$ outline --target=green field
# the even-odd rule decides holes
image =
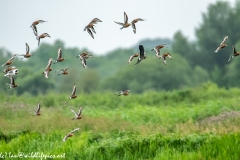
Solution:
[[[67,159],[94,159],[99,160],[128,159],[153,159],[157,160],[162,159],[221,159],[225,160],[230,159],[240,159],[240,107],[239,103],[240,99],[240,89],[236,88],[228,89],[222,89],[211,83],[207,83],[198,88],[172,91],[170,92],[146,92],[142,94],[131,94],[125,97],[119,97],[114,95],[114,93],[94,93],[90,94],[78,93],[78,97],[72,100],[68,100],[69,95],[49,93],[45,95],[35,97],[31,96],[7,96],[5,93],[0,95],[1,102],[0,111],[0,158],[13,159],[20,159],[20,157],[14,158],[9,156],[15,156],[22,153],[30,159],[30,153],[36,153],[50,155],[61,156]],[[81,105],[83,107],[82,120],[71,120],[74,116],[70,109],[78,110]],[[61,141],[67,132],[79,127],[79,131],[75,132],[73,137],[68,138],[66,142]],[[37,103],[41,103],[41,116],[32,116],[35,109],[36,109]]]

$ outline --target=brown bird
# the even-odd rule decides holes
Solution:
[[[36,111],[35,111],[33,116],[40,116],[41,115],[40,110],[40,104],[38,102],[37,109]]]
[[[92,38],[94,39],[94,36],[92,32],[94,32],[96,35],[96,32],[94,28],[95,25],[93,25],[98,23],[96,22],[102,22],[100,19],[96,18],[94,18],[86,27],[85,25],[84,31],[86,31],[87,29],[87,31]]]
[[[165,65],[166,65],[166,57],[169,57],[172,61],[172,58],[170,54],[171,53],[164,53],[163,55],[158,58],[161,58],[162,59]]]
[[[61,72],[57,75],[62,75],[60,74],[64,75],[67,75],[69,73],[67,71],[68,67],[68,65],[65,69],[61,69],[54,72],[60,71]]]
[[[124,11],[124,23],[119,22],[115,22],[114,20],[114,22],[122,26],[120,29],[126,28],[130,26],[132,24],[128,23],[128,17],[126,13]]]
[[[20,85],[16,84],[15,85],[15,81],[13,77],[11,76],[7,76],[9,77],[11,81],[10,84],[8,83],[5,84],[10,86],[9,87],[9,89],[14,88]]]
[[[17,55],[18,54],[14,54],[9,60],[2,65],[2,67],[7,65],[11,65],[13,62],[12,61]]]
[[[217,52],[221,49],[227,46],[228,45],[224,43],[228,38],[228,36],[225,36],[223,40],[220,44],[220,46],[214,51]]]
[[[65,142],[66,141],[68,137],[72,137],[74,132],[78,131],[80,128],[77,128],[65,135],[64,139],[63,137],[63,142]]]
[[[74,113],[75,117],[71,119],[73,120],[77,120],[82,118],[81,114],[82,112],[82,106],[81,108],[80,106],[79,111],[77,114],[73,109],[70,110]]]
[[[3,74],[4,72],[5,74],[9,71],[10,71],[17,68],[14,66],[7,66],[7,68],[3,70]]]
[[[131,90],[122,90],[115,93],[115,95],[119,96],[124,95],[125,96],[129,95],[130,91]]]
[[[232,57],[231,55],[228,61],[228,62],[232,61],[230,60],[235,57],[240,55],[240,52],[237,52],[234,46],[232,44],[233,53]]]
[[[136,35],[136,28],[135,23],[137,23],[139,21],[146,21],[144,19],[138,18],[136,19],[134,19],[131,23],[133,30],[133,31]]]
[[[128,61],[128,64],[130,64],[130,63],[133,59],[134,58],[139,56],[139,54],[135,54],[131,55]]]
[[[26,42],[26,54],[19,55],[19,56],[23,56],[24,57],[20,59],[27,58],[31,57],[31,54],[29,54],[30,49],[28,44]]]
[[[86,59],[94,57],[92,56],[94,55],[90,55],[89,52],[84,52],[80,54],[76,57],[78,58],[79,57],[84,68],[87,68]]]
[[[46,22],[48,21],[38,20],[36,21],[34,21],[30,27],[31,28],[33,29],[33,34],[34,32],[35,36],[38,36],[36,25],[38,25],[40,23]]]
[[[58,62],[61,62],[65,60],[65,58],[62,58],[62,50],[60,46],[59,45],[58,53],[57,60],[55,60],[54,64]]]
[[[167,44],[161,44],[155,47],[150,51],[153,51],[153,49],[156,53],[156,57],[159,58],[160,56],[160,49],[166,46],[163,45],[169,45]]]
[[[52,68],[50,68],[52,63],[52,58],[50,58],[48,62],[47,66],[45,70],[42,74],[46,75],[45,76],[45,78],[48,78],[50,71],[52,71]]]
[[[76,98],[77,97],[76,92],[76,85],[74,84],[72,93],[70,97],[69,96],[69,100],[72,99]]]
[[[36,37],[37,41],[38,39],[38,46],[40,43],[40,39],[47,37],[51,38],[49,34],[48,33],[44,33]]]

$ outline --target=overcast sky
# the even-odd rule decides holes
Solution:
[[[140,40],[148,38],[152,39],[159,38],[172,38],[175,32],[180,30],[191,40],[195,39],[195,28],[198,27],[202,20],[202,13],[207,12],[207,6],[211,3],[216,3],[216,0],[120,0],[46,0],[2,0],[0,12],[0,46],[5,48],[13,53],[19,54],[25,53],[25,43],[28,43],[32,52],[38,48],[37,41],[30,27],[33,21],[41,19],[49,22],[37,25],[38,34],[47,33],[52,37],[40,40],[43,42],[52,44],[55,40],[59,39],[63,41],[66,47],[76,47],[80,49],[87,48],[95,54],[102,54],[120,47],[127,48],[139,42]],[[137,33],[134,34],[131,26],[120,31],[120,26],[112,21],[124,22],[124,10],[127,14],[130,23],[134,18],[142,18],[147,20],[136,23]],[[104,21],[97,24],[95,29],[98,34],[94,34],[95,39],[91,38],[88,33],[83,31],[84,27],[94,18],[98,18]],[[236,0],[227,0],[233,5]]]

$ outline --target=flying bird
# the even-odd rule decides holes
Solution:
[[[26,54],[22,54],[18,56],[22,56],[24,57],[20,59],[27,58],[31,57],[31,54],[29,54],[30,49],[28,44],[26,42]]]
[[[9,60],[2,65],[2,67],[7,65],[11,65],[13,62],[12,61],[17,55],[18,54],[14,54]]]
[[[227,44],[225,44],[225,42],[228,38],[228,36],[225,36],[222,42],[221,42],[219,46],[215,51],[216,52],[217,52],[221,49],[227,46]]]
[[[38,102],[37,109],[34,113],[33,116],[40,116],[41,115],[40,110],[40,104]]]
[[[67,72],[68,66],[64,69],[56,70],[55,72],[59,71],[61,72],[57,75],[67,75],[69,73]]]
[[[115,95],[119,96],[124,95],[125,96],[129,95],[130,91],[131,90],[122,90],[115,93]]]
[[[152,49],[151,51],[155,51],[156,53],[156,57],[159,58],[160,56],[160,49],[164,47],[166,47],[164,46],[169,44],[161,44],[157,46]]]
[[[232,57],[231,55],[228,61],[228,62],[232,61],[230,60],[235,57],[240,55],[240,52],[237,52],[234,46],[232,44],[233,53]]]
[[[64,139],[63,137],[63,142],[64,142],[68,139],[66,138],[72,137],[74,132],[78,131],[80,128],[77,128],[65,135]]]
[[[146,51],[145,53],[144,48],[142,44],[140,44],[139,47],[140,53],[140,57],[138,59],[137,63],[134,65],[136,65],[142,61],[143,60],[147,58],[147,56],[145,56]]]
[[[131,23],[133,30],[133,31],[136,35],[136,27],[135,23],[137,23],[139,21],[146,21],[144,19],[138,18],[136,19],[134,19]]]
[[[102,22],[100,19],[96,18],[94,18],[86,27],[85,25],[84,31],[86,31],[87,29],[87,31],[92,38],[94,39],[94,37],[93,33],[97,34],[96,33],[96,32],[94,28],[95,25],[93,25],[99,23],[97,22]]]
[[[61,62],[65,60],[65,58],[62,58],[62,50],[60,46],[59,46],[57,59],[55,60],[54,64],[58,62]]]
[[[5,84],[10,86],[9,87],[9,89],[14,88],[20,85],[16,84],[15,85],[15,81],[13,77],[11,76],[7,76],[9,77],[11,81],[10,84],[8,83]]]
[[[82,118],[81,114],[82,112],[82,107],[80,107],[78,113],[76,113],[71,107],[71,111],[74,113],[75,117],[71,119],[73,120],[77,120]]]
[[[44,33],[36,37],[37,41],[38,39],[38,46],[40,43],[40,39],[47,37],[51,38],[49,34],[48,33]]]
[[[35,36],[38,36],[36,25],[38,25],[40,23],[46,22],[48,21],[40,20],[36,20],[38,21],[34,21],[30,27],[31,28],[33,29],[33,34],[34,32]]]
[[[80,54],[76,57],[78,58],[79,57],[84,68],[87,68],[86,59],[94,57],[92,56],[94,55],[90,55],[89,52],[84,52]]]
[[[171,57],[170,53],[164,53],[163,55],[158,58],[161,58],[162,59],[165,65],[166,65],[166,57],[169,57],[172,61],[172,55]]]
[[[69,96],[69,100],[72,99],[76,98],[77,97],[76,92],[76,85],[74,84],[72,93],[70,97]]]
[[[130,26],[132,24],[128,23],[128,17],[126,13],[124,11],[124,23],[113,21],[116,23],[122,26],[120,29],[126,28]]]
[[[46,75],[45,76],[45,78],[48,78],[49,76],[50,71],[52,71],[51,65],[52,63],[52,58],[50,58],[48,62],[47,66],[45,70],[42,74]]]

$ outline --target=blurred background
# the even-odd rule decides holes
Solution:
[[[25,54],[25,42],[30,45],[30,53],[34,56],[26,60],[21,60],[20,57],[13,60],[14,64],[19,70],[19,74],[15,76],[15,80],[19,87],[10,90],[3,84],[11,81],[6,77],[0,75],[1,92],[20,95],[24,94],[29,95],[45,94],[48,92],[71,93],[73,84],[77,84],[77,91],[86,93],[97,92],[115,91],[123,89],[129,89],[134,93],[140,93],[151,90],[157,91],[178,89],[195,87],[209,81],[226,88],[239,86],[240,73],[238,69],[240,65],[239,57],[234,58],[230,63],[226,63],[232,53],[232,44],[236,47],[237,51],[240,50],[240,34],[239,30],[240,22],[240,0],[219,1],[209,0],[198,1],[184,0],[183,2],[154,0],[145,1],[115,2],[109,0],[99,1],[60,1],[32,1],[28,0],[18,1],[9,0],[1,3],[0,17],[1,21],[0,40],[0,64],[5,63],[14,54]],[[68,59],[60,63],[53,64],[49,79],[45,79],[42,74],[50,58],[57,59],[58,46],[62,46],[63,57]],[[136,18],[142,18],[147,20],[136,23],[137,33],[134,34],[131,27],[121,30],[119,25],[112,21],[123,22],[123,11],[127,13],[130,22]],[[150,50],[161,43],[170,43],[169,47],[161,49],[161,53],[170,52],[173,59],[167,59],[167,66],[163,64],[162,60],[155,58],[155,52]],[[147,59],[135,66],[137,59],[133,60],[131,64],[126,63],[131,55],[139,52],[138,46],[141,42],[147,52]],[[40,19],[48,21],[37,26],[38,34],[47,33],[52,37],[42,39],[39,46],[31,28],[32,22]],[[98,34],[94,34],[95,39],[92,39],[88,33],[83,31],[84,27],[94,18],[98,18],[104,21],[97,24],[95,29]],[[83,68],[76,56],[85,51],[89,51],[95,57],[87,60],[87,69]],[[229,45],[217,53],[214,52],[227,34],[229,38],[225,43]],[[68,67],[69,74],[65,76],[59,76],[54,71]]]

